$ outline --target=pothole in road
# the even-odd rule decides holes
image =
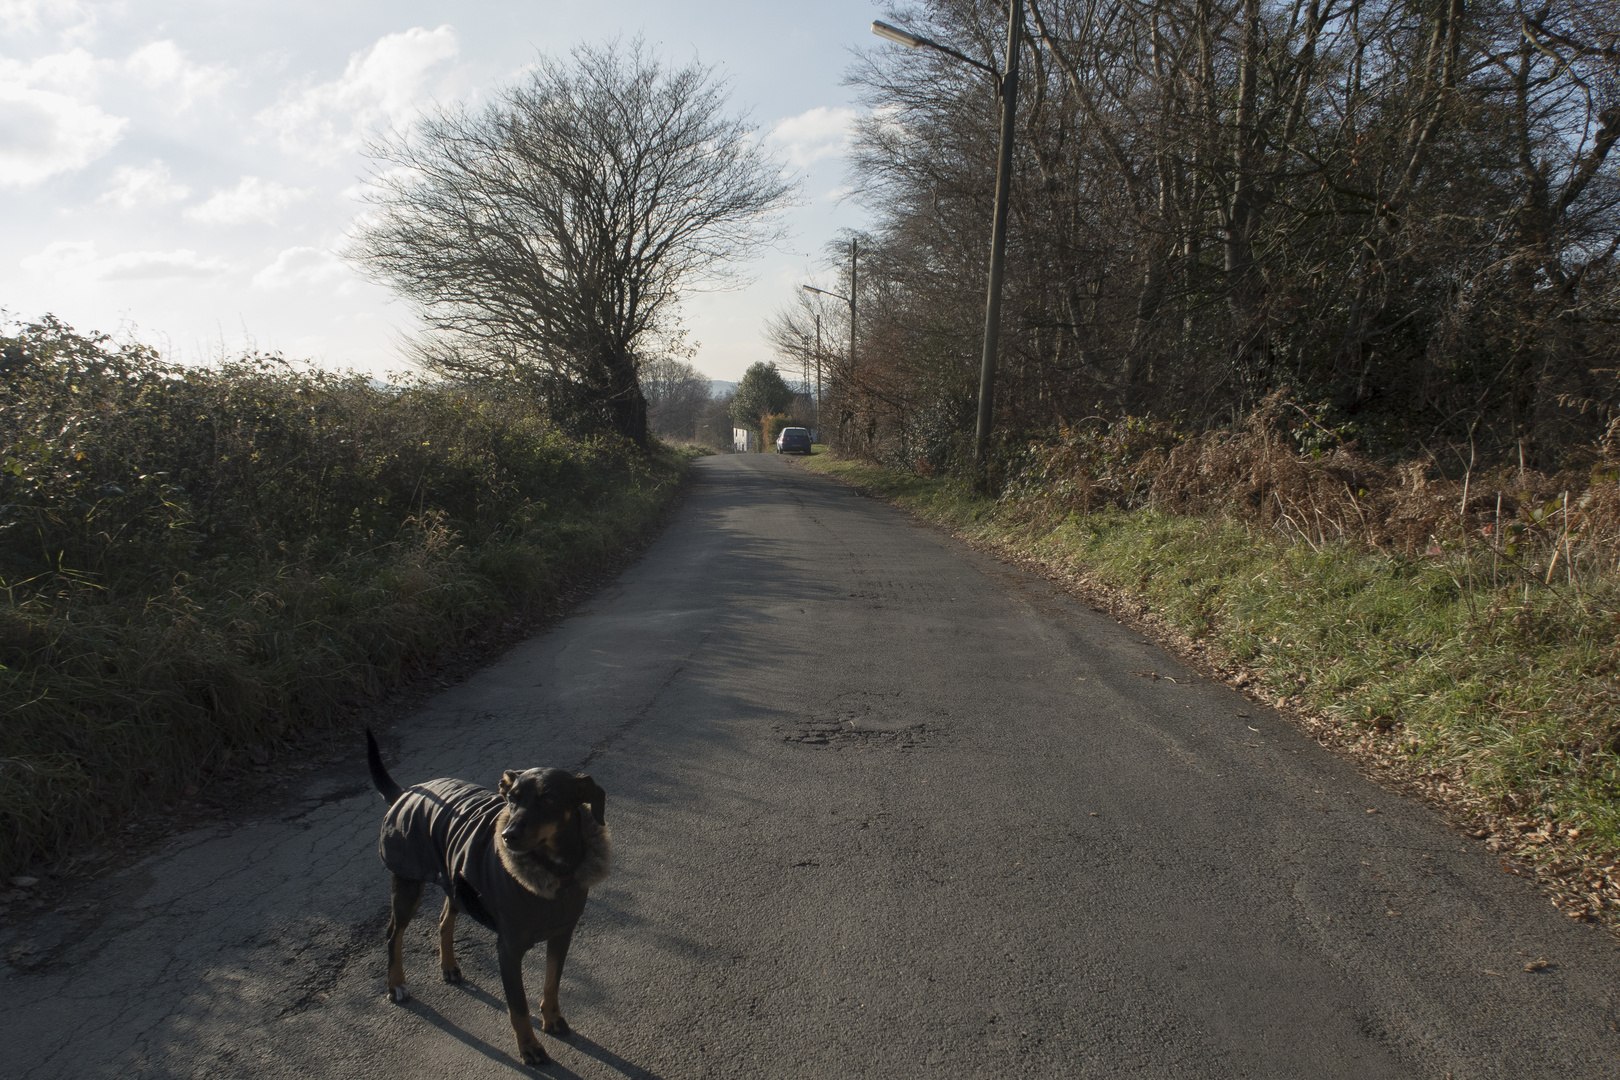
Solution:
[[[773,725],[773,729],[786,742],[821,748],[868,750],[888,749],[906,751],[934,746],[943,734],[941,726],[921,723],[898,727],[864,727],[850,720],[806,723],[802,725]]]

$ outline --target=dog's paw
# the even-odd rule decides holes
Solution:
[[[403,984],[390,988],[388,992],[388,998],[393,1004],[402,1005],[410,1001],[411,997],[409,989]]]
[[[463,982],[463,975],[459,966],[441,970],[443,982],[454,985],[459,984]]]
[[[554,1017],[542,1017],[541,1031],[560,1039],[565,1039],[572,1034],[570,1026],[562,1016],[558,1015]]]
[[[527,1065],[535,1067],[545,1066],[551,1064],[551,1058],[542,1045],[537,1042],[531,1047],[521,1048],[522,1061]]]

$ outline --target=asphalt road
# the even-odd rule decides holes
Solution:
[[[493,784],[502,770],[542,764],[589,770],[607,791],[617,870],[591,897],[562,985],[572,1044],[545,1037],[556,1077],[1455,1077],[1614,1077],[1620,1074],[1620,955],[1606,932],[1562,917],[1527,883],[1422,807],[1385,792],[1238,692],[1202,681],[1136,633],[848,488],[769,456],[704,459],[695,489],[664,537],[593,602],[388,731],[384,753],[402,783],[451,774]],[[462,922],[464,987],[437,981],[431,914],[412,924],[406,956],[416,1000],[401,1008],[384,1002],[385,876],[374,850],[382,803],[367,789],[359,749],[349,764],[312,777],[296,799],[233,828],[193,832],[111,883],[97,904],[16,927],[0,939],[0,1072],[9,1077],[477,1077],[519,1074],[489,933]],[[544,961],[532,954],[527,985],[537,1001]]]

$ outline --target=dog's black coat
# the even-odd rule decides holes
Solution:
[[[402,936],[428,881],[440,885],[447,897],[440,925],[440,963],[446,982],[462,980],[453,949],[455,915],[462,911],[496,932],[498,957],[508,1008],[524,1062],[541,1065],[549,1058],[532,1032],[521,972],[522,957],[541,940],[547,943],[547,978],[542,1002],[543,1030],[560,1036],[569,1033],[557,1005],[558,986],[573,930],[585,907],[588,889],[608,875],[611,844],[604,817],[605,795],[591,778],[551,769],[506,772],[499,793],[461,780],[444,778],[402,789],[384,769],[375,740],[368,731],[368,763],[376,789],[389,804],[379,835],[379,854],[394,878],[389,938],[389,993],[394,1002],[406,1001],[401,950]]]
[[[489,929],[499,932],[497,922],[481,898],[489,895],[496,910],[502,909],[494,894],[508,892],[507,885],[515,885],[495,850],[496,822],[505,806],[505,799],[497,792],[457,779],[437,779],[405,789],[386,812],[379,840],[379,854],[389,871],[406,880],[436,883],[458,908]],[[519,885],[515,892],[533,896]]]

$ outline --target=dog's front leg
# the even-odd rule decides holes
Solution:
[[[525,1064],[536,1066],[548,1064],[550,1059],[535,1033],[530,1019],[522,972],[522,962],[524,951],[503,937],[497,943],[498,961],[508,1008],[509,1017],[518,1045],[520,1055]]]
[[[542,1015],[542,1031],[560,1038],[565,1038],[571,1034],[571,1029],[560,1013],[559,995],[561,975],[571,941],[573,926],[547,941],[546,973],[541,1007]]]

